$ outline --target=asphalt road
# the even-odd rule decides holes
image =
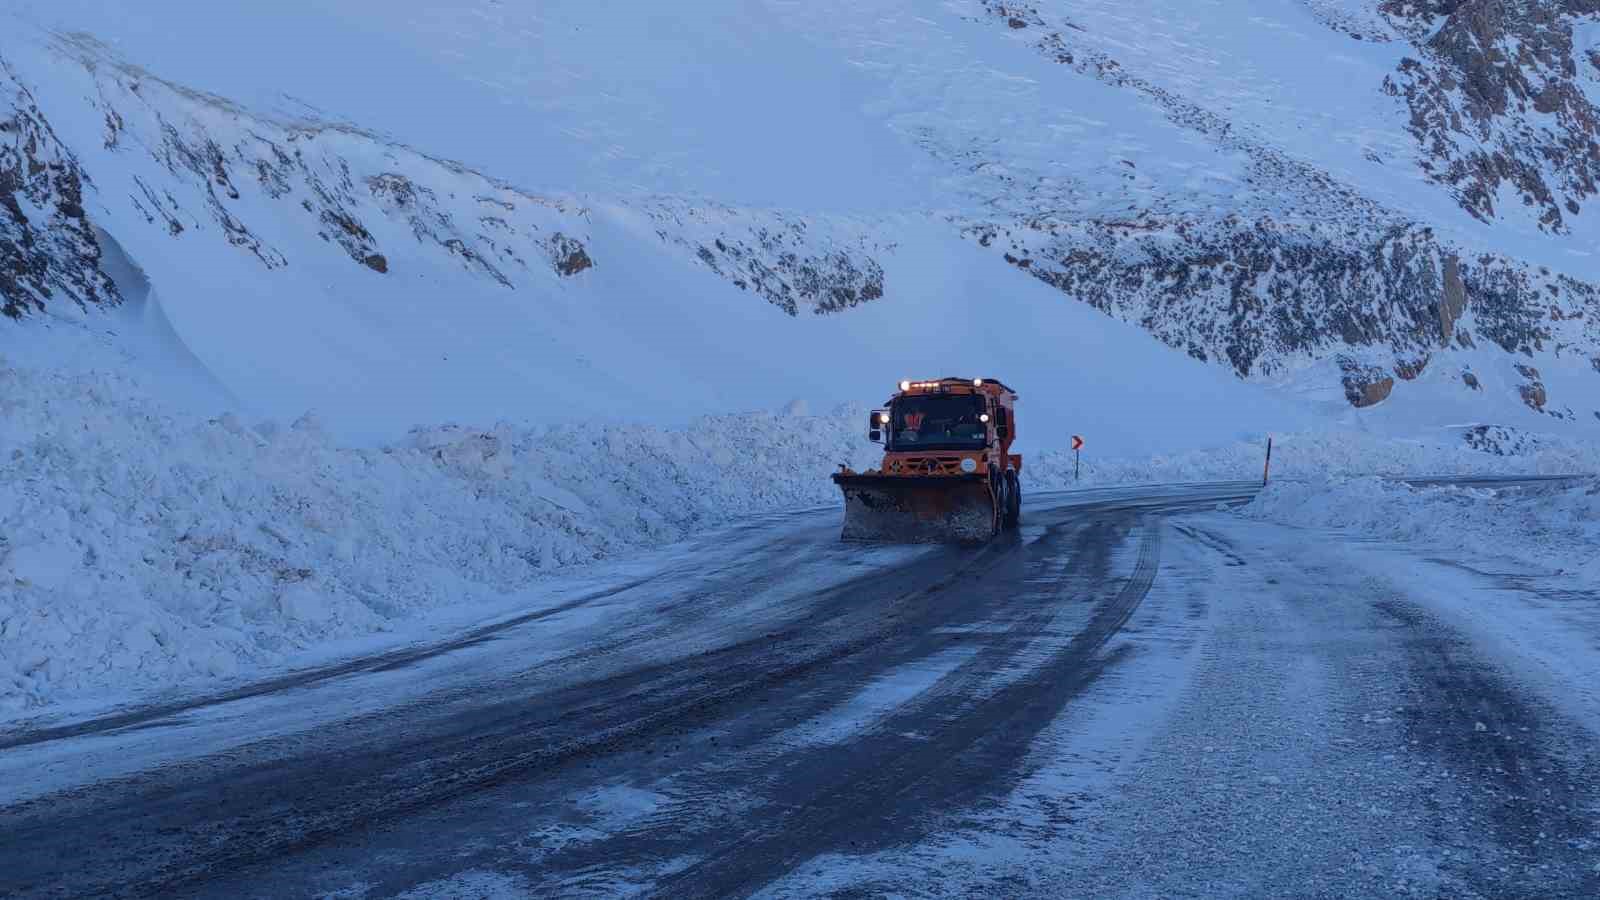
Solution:
[[[202,697],[0,737],[0,896],[312,897],[699,896],[1600,896],[1600,808],[1594,726],[1435,612],[1424,593],[1311,541],[1216,512],[1253,494],[1250,484],[1098,490],[1030,500],[1021,532],[979,549],[841,546],[834,511],[776,517],[717,534],[629,577],[465,635]]]

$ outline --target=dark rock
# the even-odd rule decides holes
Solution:
[[[1535,435],[1512,427],[1496,425],[1476,425],[1461,429],[1463,441],[1470,449],[1498,456],[1525,456],[1535,454],[1541,449],[1542,441]]]
[[[1428,364],[1430,357],[1424,356],[1419,359],[1395,361],[1395,374],[1403,380],[1411,381],[1420,376]]]
[[[748,241],[726,234],[714,240],[711,246],[702,244],[692,249],[703,264],[740,288],[758,293],[789,315],[797,316],[803,306],[818,314],[834,313],[882,298],[884,290],[884,272],[876,260],[866,254],[839,247],[818,251],[803,220],[780,219],[771,225],[752,225]]]
[[[371,254],[362,260],[363,264],[375,271],[379,273],[387,273],[388,269],[388,264],[386,258],[380,254]]]
[[[1379,367],[1362,364],[1348,358],[1342,358],[1338,361],[1342,374],[1342,381],[1347,400],[1356,408],[1369,407],[1381,402],[1389,397],[1394,386],[1394,379],[1387,371]]]
[[[1469,371],[1462,372],[1463,381],[1469,388],[1475,391],[1481,390],[1481,384],[1475,374]]]
[[[580,241],[558,232],[551,237],[549,244],[550,256],[553,265],[558,274],[569,277],[591,268],[595,265]]]
[[[0,314],[12,319],[45,309],[48,303],[59,299],[85,308],[122,301],[116,286],[101,269],[101,249],[81,199],[86,178],[73,154],[60,142],[29,91],[17,79],[4,60],[0,59],[0,144]],[[24,200],[30,209],[43,211],[31,219],[23,210]]]
[[[1461,278],[1459,260],[1454,254],[1444,255],[1442,269],[1443,280],[1439,309],[1439,318],[1441,337],[1441,346],[1448,346],[1453,335],[1455,325],[1466,308],[1465,288]]]
[[[1539,372],[1536,368],[1518,363],[1515,368],[1526,380],[1524,384],[1519,387],[1519,393],[1524,403],[1536,411],[1544,412],[1547,401],[1547,393]]]
[[[1544,411],[1547,400],[1547,395],[1544,385],[1540,382],[1533,382],[1519,386],[1519,393],[1524,403],[1537,411]]]

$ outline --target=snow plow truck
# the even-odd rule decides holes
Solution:
[[[843,540],[910,543],[955,542],[980,544],[1019,524],[1021,499],[1019,479],[1022,458],[1009,452],[1016,435],[1014,415],[1017,393],[993,378],[943,378],[932,381],[902,381],[884,408],[871,412],[868,439],[885,445],[881,468],[858,473],[843,465],[831,478],[843,491],[845,502]]]

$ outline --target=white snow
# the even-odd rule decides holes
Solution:
[[[1057,292],[961,237],[952,219],[1053,211],[1067,216],[1270,207],[1280,199],[1246,192],[1240,150],[1183,128],[1159,105],[1014,45],[1038,36],[981,22],[977,3],[717,1],[703,4],[287,2],[261,6],[173,0],[146,17],[110,0],[15,0],[0,17],[5,51],[95,182],[86,199],[126,307],[85,316],[68,306],[0,332],[0,714],[155,685],[247,676],[339,639],[421,628],[443,612],[525,599],[550,574],[677,540],[710,523],[837,502],[828,471],[874,460],[861,420],[901,377],[1001,376],[1023,393],[1018,432],[1028,490],[1134,482],[1258,479],[1270,433],[1277,476],[1600,472],[1600,452],[1568,434],[1509,458],[1472,451],[1438,425],[1492,420],[1530,431],[1575,429],[1523,406],[1504,354],[1449,351],[1377,409],[1353,412],[1339,395],[1242,382]],[[1048,17],[1085,26],[1063,32],[1169,90],[1470,241],[1482,231],[1405,163],[1415,151],[1403,118],[1375,93],[1403,45],[1352,42],[1295,4],[1093,0]],[[423,236],[375,194],[357,211],[391,260],[384,276],[357,264],[303,220],[304,184],[282,202],[248,182],[229,200],[155,150],[168,129],[234,146],[296,146],[333,180],[402,174],[435,195],[445,220],[513,231],[512,249],[563,228],[582,239],[596,266],[566,279],[526,253],[500,281]],[[1495,514],[1583,547],[1592,494],[1559,494],[1550,505],[1357,481],[1274,486],[1251,513],[1490,545]],[[863,252],[883,265],[887,296],[840,314],[790,316],[700,264],[696,247],[785,227],[804,233],[806,252]],[[1566,253],[1590,246],[1592,231],[1556,238],[1512,230],[1516,252],[1585,274]],[[1590,363],[1573,355],[1537,361],[1556,399],[1593,393]],[[249,227],[278,265],[269,269],[204,216],[212,201]],[[182,235],[139,211],[146,184],[182,219]],[[1316,16],[1372,24],[1360,4],[1318,0]],[[1074,432],[1089,439],[1080,482],[1063,447]],[[119,142],[106,140],[106,104],[126,113]],[[1458,383],[1465,366],[1483,383],[1480,395]]]
[[[1600,587],[1600,481],[1591,480],[1572,487],[1563,484],[1497,489],[1466,487],[1416,487],[1372,477],[1285,481],[1269,486],[1243,512],[1251,517],[1308,527],[1341,529],[1370,538],[1408,541],[1478,559],[1513,558]]]
[[[866,469],[881,451],[861,434],[866,407],[848,407],[820,416],[755,412],[703,417],[682,428],[599,424],[419,428],[378,448],[342,443],[311,414],[288,423],[199,416],[167,403],[116,356],[75,329],[35,332],[75,351],[77,365],[0,362],[0,706],[14,714],[86,694],[242,675],[295,661],[325,643],[382,632],[414,633],[439,613],[511,603],[554,573],[682,539],[704,527],[762,513],[835,505],[838,495],[826,475],[842,462]],[[1600,470],[1594,451],[1552,440],[1530,456],[1498,457],[1443,443],[1406,443],[1331,432],[1278,436],[1274,467],[1286,477],[1321,472],[1472,473]],[[1134,482],[1250,479],[1259,475],[1263,445],[1241,441],[1215,449],[1153,458],[1103,459],[1092,451],[1080,482],[1073,482],[1070,452],[1030,455],[1023,470],[1028,490]]]
[[[1366,478],[1275,484],[1242,511],[1247,518],[1307,530],[1289,533],[1324,557],[1331,569],[1365,573],[1364,593],[1373,598],[1401,597],[1468,637],[1496,666],[1594,735],[1600,728],[1600,647],[1594,639],[1600,632],[1600,480],[1492,490],[1456,487],[1418,488]]]
[[[865,466],[871,445],[855,433],[862,414],[815,417],[750,414],[703,418],[682,429],[596,425],[419,429],[380,450],[339,445],[311,415],[287,425],[174,414],[125,373],[101,370],[73,374],[0,364],[0,604],[0,705],[14,710],[83,690],[233,673],[239,666],[274,663],[319,642],[384,630],[428,611],[496,600],[557,569],[684,538],[695,528],[745,515],[836,502],[827,474],[840,461]]]

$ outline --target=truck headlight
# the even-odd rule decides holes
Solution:
[[[976,472],[977,466],[977,461],[970,457],[961,459],[960,467],[963,472],[969,474]]]

